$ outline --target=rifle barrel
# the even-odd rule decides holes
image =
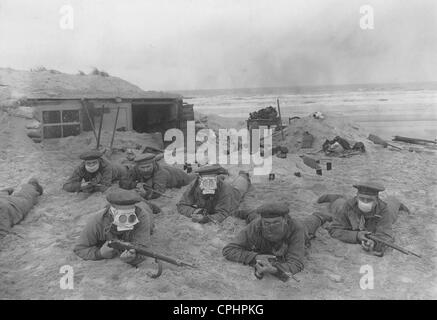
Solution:
[[[383,243],[383,244],[401,252],[407,255],[411,255],[410,254],[418,257],[421,258],[421,256],[409,250],[403,248],[393,243],[388,242],[375,236],[371,234],[368,234],[366,237],[372,240]]]
[[[151,187],[147,186],[148,185],[143,184],[143,188],[146,189],[147,189],[154,192],[155,193],[160,195],[161,196],[171,199],[173,199],[173,198],[160,192],[155,190]]]
[[[138,245],[136,245],[126,242],[118,241],[114,241],[114,240],[110,242],[109,246],[114,248],[117,249],[128,250],[133,249],[139,254],[145,256],[151,257],[155,259],[160,260],[179,266],[188,266],[194,268],[195,268],[195,266],[189,263],[182,261],[178,259],[174,259],[148,250],[142,248]]]

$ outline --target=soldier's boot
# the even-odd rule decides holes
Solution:
[[[7,188],[0,190],[0,193],[8,193],[6,194],[10,195],[14,192],[14,188],[10,187],[11,188]]]
[[[43,193],[43,187],[41,186],[36,178],[31,178],[28,182],[28,184],[30,184],[34,186],[36,190],[39,194],[40,195],[44,194]]]
[[[320,219],[322,226],[325,222],[329,222],[332,221],[333,217],[330,215],[326,213],[320,212],[315,212],[311,215],[313,215]]]
[[[324,203],[328,202],[331,203],[340,198],[343,198],[343,195],[337,194],[324,194],[318,198],[317,203]]]

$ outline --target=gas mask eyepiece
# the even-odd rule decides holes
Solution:
[[[122,231],[133,230],[134,227],[139,221],[136,215],[135,210],[135,206],[130,206],[126,208],[118,208],[111,206],[110,209],[113,219],[113,224],[117,226],[117,231]]]

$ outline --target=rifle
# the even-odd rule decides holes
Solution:
[[[144,183],[142,183],[142,185],[143,189],[148,190],[153,192],[151,193],[155,193],[161,196],[171,199],[173,199],[173,198],[160,192],[155,190],[151,187],[148,186]]]
[[[210,221],[217,225],[218,224],[220,223],[218,222],[211,217],[212,216],[208,214],[206,210],[202,210],[201,214],[205,217],[207,217],[209,220]],[[196,205],[193,205],[185,203],[180,203],[178,204],[188,206],[195,209],[199,209],[200,208]]]
[[[287,282],[292,277],[295,281],[300,282],[296,277],[287,270],[282,265],[276,256],[275,258],[268,258],[267,260],[271,265],[277,269],[277,273],[271,274],[283,282]],[[255,268],[255,275],[258,279],[262,279],[264,275],[258,276]]]
[[[376,236],[372,234],[367,234],[366,237],[371,240],[378,242],[379,242],[385,245],[401,252],[407,255],[413,255],[419,258],[423,258],[420,255],[413,252],[409,250],[403,248],[393,243],[391,243],[379,238]]]
[[[162,273],[162,267],[161,260],[171,264],[181,267],[187,266],[192,268],[196,268],[196,266],[178,259],[174,259],[148,250],[137,244],[131,244],[131,243],[118,240],[112,240],[108,242],[108,246],[122,252],[126,250],[135,250],[137,254],[148,257],[154,258],[156,263],[158,263],[158,272],[153,275],[149,275],[153,278],[158,278]]]

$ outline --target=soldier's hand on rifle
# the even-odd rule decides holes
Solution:
[[[101,248],[100,249],[100,255],[105,259],[111,259],[114,255],[114,253],[115,249],[111,248],[108,246],[108,242],[105,242]]]
[[[131,250],[126,250],[120,255],[120,259],[124,262],[129,263],[133,261],[136,257],[136,253],[135,249],[129,249]]]
[[[371,234],[371,232],[365,231],[359,231],[357,235],[357,238],[360,243],[362,247],[365,251],[372,252],[376,242],[368,238],[367,237],[368,234]]]
[[[80,187],[82,191],[86,191],[92,188],[92,186],[91,181],[87,181],[82,182]]]
[[[266,273],[274,274],[275,273],[278,271],[276,267],[272,266],[272,264],[266,259],[264,260],[257,260],[255,266],[255,273],[258,275],[262,275]]]
[[[210,218],[206,215],[202,214],[203,210],[204,209],[201,209],[198,211],[199,209],[196,209],[196,210],[192,215],[191,217],[193,222],[202,223],[200,224],[206,223],[210,221]],[[201,213],[196,213],[196,211],[198,212],[200,212]]]
[[[357,238],[358,242],[361,243],[364,241],[370,240],[367,237],[368,234],[371,234],[371,232],[367,231],[358,231]]]
[[[369,239],[362,241],[361,244],[362,247],[365,251],[372,252],[375,245],[375,242],[373,240]]]
[[[145,198],[147,193],[143,186],[143,183],[138,183],[136,186],[136,190],[141,197]]]

